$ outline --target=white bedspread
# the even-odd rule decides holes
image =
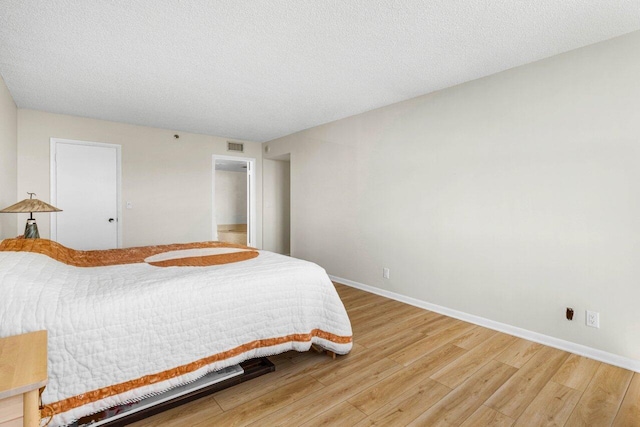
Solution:
[[[48,404],[181,366],[261,340],[285,337],[320,330],[339,337],[350,337],[352,333],[350,323],[343,305],[324,270],[315,264],[260,250],[260,256],[251,260],[208,267],[155,267],[144,263],[103,267],[80,268],[67,265],[40,254],[24,252],[0,252],[0,337],[44,329],[48,330],[49,383],[42,397],[43,403]],[[252,358],[291,350],[306,351],[312,342],[339,354],[348,353],[352,342],[337,342],[314,335],[310,341],[294,339],[270,345],[263,343],[179,377],[140,387],[71,409],[55,416],[51,426],[63,425],[90,413],[194,380],[208,372]]]

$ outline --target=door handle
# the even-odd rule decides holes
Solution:
[[[114,222],[114,218],[109,218],[108,221],[109,222],[111,223]]]

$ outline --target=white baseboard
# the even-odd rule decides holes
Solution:
[[[583,345],[564,340],[485,318],[459,311],[393,292],[367,285],[347,279],[329,275],[331,280],[365,291],[448,316],[531,341],[569,352],[636,372],[640,372],[640,361],[618,355]]]

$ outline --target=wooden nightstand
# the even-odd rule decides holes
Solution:
[[[39,389],[47,385],[47,331],[39,331],[0,339],[0,427],[16,427],[20,426],[31,427],[40,426],[39,395]]]

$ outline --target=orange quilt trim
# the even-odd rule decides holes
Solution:
[[[192,372],[212,363],[231,358],[253,349],[269,347],[289,342],[309,342],[313,337],[317,337],[341,344],[346,344],[352,342],[352,337],[335,335],[315,328],[309,334],[295,334],[274,338],[258,340],[239,346],[230,350],[197,360],[188,364],[154,374],[148,375],[129,381],[98,389],[46,405],[48,409],[46,416],[50,416],[68,411],[77,407],[141,387],[153,384]]]
[[[243,245],[220,242],[204,242],[177,244],[150,246],[121,249],[83,251],[68,248],[54,241],[46,239],[19,239],[7,239],[0,242],[0,251],[29,252],[42,254],[66,264],[78,267],[93,267],[140,263],[144,263],[146,258],[165,252],[189,249],[214,248],[233,248],[248,249],[246,251],[198,257],[179,258],[148,263],[159,267],[180,266],[206,266],[223,264],[242,261],[257,257],[259,253],[251,248]]]
[[[244,251],[242,252],[238,252],[225,254],[210,255],[191,257],[171,259],[162,261],[155,261],[147,262],[148,264],[159,267],[182,266],[195,266],[193,267],[216,265],[242,261],[254,258],[260,254],[256,251]]]

